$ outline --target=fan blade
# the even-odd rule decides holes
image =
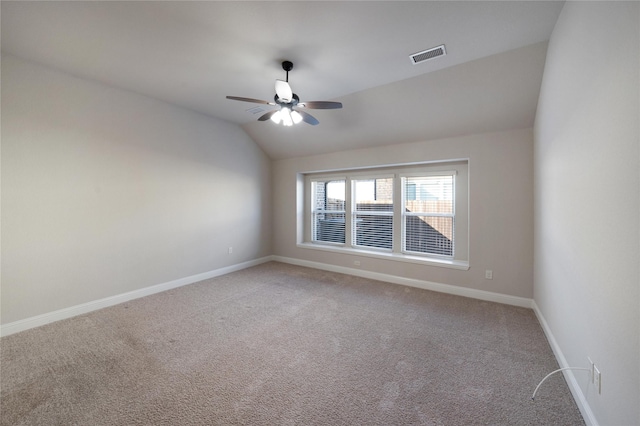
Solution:
[[[264,114],[258,118],[258,121],[266,121],[270,119],[272,115],[273,115],[280,110],[272,110],[274,111],[270,111]]]
[[[292,100],[293,94],[292,90],[288,82],[280,80],[276,80],[275,86],[275,90],[278,98],[286,103],[290,102]]]
[[[311,125],[315,125],[319,124],[319,122],[316,118],[309,114],[304,111],[299,110],[295,110],[302,116],[304,122],[305,122]]]
[[[275,105],[275,103],[257,99],[241,97],[231,96],[226,96],[227,99],[235,100],[240,101],[255,103],[271,105]]]
[[[310,101],[308,102],[298,103],[298,106],[306,108],[315,109],[338,109],[342,108],[342,103],[338,102],[326,101]]]

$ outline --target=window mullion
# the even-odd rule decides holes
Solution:
[[[353,247],[354,244],[352,236],[352,229],[354,210],[355,203],[352,202],[352,188],[353,182],[351,178],[347,176],[345,186],[345,194],[345,246],[349,247]]]
[[[403,204],[404,191],[402,185],[402,179],[395,173],[393,180],[393,200],[394,206],[393,227],[394,231],[393,236],[393,253],[401,253],[403,249],[402,247],[402,243],[404,231],[403,225],[403,210],[404,202]]]

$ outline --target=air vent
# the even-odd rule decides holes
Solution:
[[[246,112],[247,112],[251,114],[256,115],[265,111],[265,109],[259,106],[257,106],[246,110]]]
[[[415,65],[435,58],[446,55],[445,45],[441,45],[427,50],[410,55],[411,62]]]

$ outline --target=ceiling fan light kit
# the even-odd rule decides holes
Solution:
[[[260,121],[266,121],[270,119],[277,124],[283,124],[286,128],[303,121],[312,125],[316,125],[320,123],[316,118],[302,110],[295,110],[294,107],[314,109],[337,109],[342,108],[341,102],[323,101],[310,101],[301,103],[298,96],[293,92],[288,82],[288,74],[293,68],[293,63],[289,61],[284,61],[281,66],[286,73],[286,80],[276,80],[274,102],[270,102],[257,99],[233,96],[228,96],[225,98],[233,100],[278,106],[280,106],[280,109],[267,112],[257,119]]]
[[[270,118],[274,123],[278,124],[282,123],[285,127],[300,123],[303,119],[302,115],[297,111],[293,110],[293,111],[285,107],[275,112]]]

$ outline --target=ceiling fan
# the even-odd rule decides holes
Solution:
[[[266,113],[259,117],[257,121],[265,121],[270,119],[277,124],[281,123],[285,126],[291,126],[302,121],[312,125],[316,125],[320,122],[314,117],[305,111],[295,109],[293,107],[313,109],[337,109],[342,108],[342,103],[329,101],[313,101],[301,102],[297,94],[293,93],[288,81],[288,74],[293,68],[293,63],[289,61],[284,61],[281,66],[286,72],[286,80],[276,80],[274,102],[270,102],[257,99],[233,96],[226,96],[227,99],[277,106],[281,108]]]

